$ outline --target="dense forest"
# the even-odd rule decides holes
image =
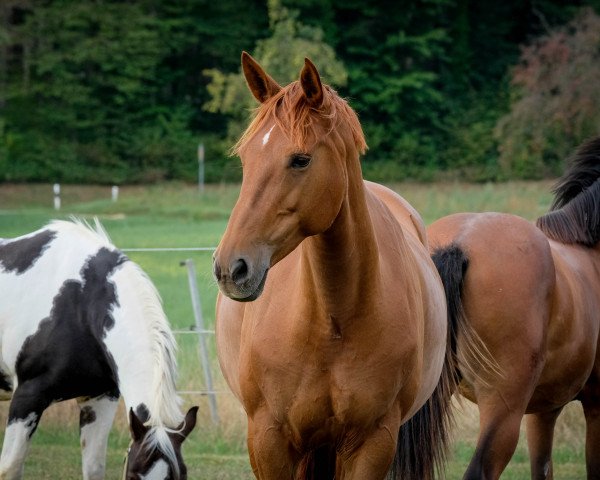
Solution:
[[[370,147],[362,162],[366,178],[380,180],[459,178],[475,181],[549,177],[561,171],[565,155],[582,140],[600,131],[600,1],[524,0],[483,1],[465,0],[122,0],[0,0],[0,181],[41,181],[123,183],[196,178],[198,145],[205,145],[207,181],[219,182],[240,179],[239,159],[229,157],[229,149],[246,124],[255,102],[244,86],[239,63],[241,50],[249,51],[282,85],[296,79],[306,55],[319,67],[324,81],[335,87],[358,112]]]

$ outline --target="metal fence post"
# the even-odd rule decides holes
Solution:
[[[200,359],[203,369],[204,374],[212,420],[214,424],[219,424],[219,419],[215,392],[213,385],[208,353],[205,337],[205,331],[199,293],[196,278],[196,272],[194,263],[192,259],[187,259],[180,264],[187,267],[189,285],[192,304],[195,320],[195,326],[199,340],[199,349]]]

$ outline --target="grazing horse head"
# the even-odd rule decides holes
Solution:
[[[128,450],[125,462],[123,480],[136,480],[141,478],[151,480],[187,480],[187,469],[181,456],[181,445],[195,426],[198,407],[192,407],[186,415],[185,419],[179,427],[170,431],[161,431],[145,425],[131,408],[129,413],[130,427],[132,442]],[[161,438],[159,432],[164,433]]]
[[[239,198],[233,210],[226,232],[214,258],[214,273],[223,292],[233,299],[240,301],[253,301],[262,293],[269,269],[296,248],[304,238],[324,232],[331,226],[338,214],[347,195],[349,177],[348,168],[359,168],[358,157],[366,146],[358,118],[346,102],[329,87],[322,84],[316,67],[307,58],[298,80],[285,87],[279,86],[250,55],[244,52],[242,56],[243,71],[251,92],[261,104],[255,118],[235,148],[241,159],[243,168],[243,179]]]

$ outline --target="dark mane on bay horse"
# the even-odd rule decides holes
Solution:
[[[555,196],[550,212],[537,220],[537,225],[548,237],[563,243],[577,243],[587,246],[592,247],[600,241],[600,181],[600,138],[594,138],[580,146],[575,154],[570,160],[569,167],[553,189]]]

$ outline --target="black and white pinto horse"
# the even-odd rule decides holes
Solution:
[[[112,245],[98,221],[94,229],[80,222],[55,221],[39,231],[13,239],[0,239],[0,392],[6,400],[12,396],[0,461],[0,479],[18,479],[22,477],[24,462],[31,438],[45,409],[53,402],[76,398],[80,409],[80,434],[84,480],[104,479],[107,440],[121,394],[128,410],[132,442],[127,455],[124,479],[186,479],[187,473],[181,455],[181,445],[196,423],[197,407],[192,407],[184,418],[175,388],[176,376],[175,342],[155,287],[142,270]]]

